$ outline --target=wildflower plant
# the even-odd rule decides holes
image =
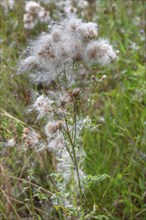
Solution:
[[[34,1],[27,1],[25,5],[25,12],[26,12],[23,17],[24,27],[26,29],[33,29],[38,22],[38,21],[42,23],[46,23],[49,22],[50,18],[50,14],[49,11],[48,11],[42,6],[38,3]]]
[[[60,0],[61,1],[53,0],[37,0],[39,1],[23,0],[22,3],[24,10],[23,21],[24,25],[24,29],[29,30],[34,29],[38,23],[42,23],[46,24],[52,20],[50,19],[54,16],[53,13],[52,8],[54,8],[58,11],[62,12],[67,15],[69,15],[73,13],[76,14],[80,12],[80,10],[83,17],[87,12],[87,10],[86,10],[89,6],[89,5],[88,1],[84,0],[71,0],[73,1],[67,0],[68,1]],[[5,14],[8,14],[10,10],[14,10],[15,12],[15,5],[17,8],[17,4],[18,2],[14,0],[2,0],[0,5],[1,5],[3,10]]]
[[[25,140],[28,140],[38,153],[45,150],[53,153],[55,164],[53,173],[49,174],[55,183],[54,193],[50,199],[54,206],[58,211],[60,206],[69,212],[68,216],[72,216],[75,219],[90,219],[95,216],[95,208],[92,212],[84,209],[86,190],[92,182],[105,179],[106,175],[92,176],[86,174],[84,170],[84,160],[86,157],[86,152],[84,151],[83,136],[86,130],[96,131],[97,127],[88,116],[84,116],[82,105],[82,100],[90,99],[90,93],[86,95],[89,85],[93,82],[97,85],[105,79],[105,75],[98,79],[96,77],[96,72],[91,74],[91,68],[94,64],[95,67],[104,66],[117,59],[117,56],[112,47],[107,40],[98,38],[98,25],[93,22],[86,23],[74,16],[70,16],[49,27],[49,33],[42,33],[36,40],[31,42],[27,49],[25,58],[20,60],[18,72],[28,72],[33,83],[39,85],[43,85],[48,89],[44,92],[38,93],[35,101],[29,108],[28,112],[36,111],[37,115],[36,121],[41,120],[45,121],[44,132],[46,139],[45,143],[40,142],[37,134],[30,130],[24,132]],[[68,220],[70,217],[66,217]]]

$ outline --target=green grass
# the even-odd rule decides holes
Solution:
[[[90,87],[93,93],[94,105],[89,107],[85,107],[85,114],[89,115],[95,123],[100,124],[97,132],[87,132],[84,136],[84,146],[87,153],[87,157],[85,163],[85,169],[88,174],[108,174],[110,177],[98,183],[90,185],[87,195],[87,203],[85,208],[92,209],[93,203],[95,204],[97,215],[104,215],[113,220],[144,220],[146,213],[146,207],[145,203],[146,199],[145,183],[146,177],[145,163],[146,155],[146,115],[145,111],[146,101],[146,88],[144,60],[144,33],[140,30],[144,29],[144,9],[146,8],[144,1],[138,0],[128,1],[119,0],[115,1],[105,0],[100,2],[96,13],[91,13],[88,19],[92,19],[99,24],[99,35],[108,38],[119,52],[119,62],[103,69],[101,73],[107,75],[107,78],[101,86],[97,89]],[[59,219],[56,214],[49,200],[50,195],[53,190],[49,174],[53,168],[51,164],[51,156],[46,153],[37,154],[31,149],[24,151],[22,150],[23,146],[11,148],[0,146],[0,178],[0,210],[0,219],[6,219],[10,220],[17,219]],[[2,52],[1,56],[0,95],[1,106],[0,113],[0,142],[4,142],[14,137],[21,143],[23,127],[33,126],[34,120],[26,114],[25,110],[31,102],[31,96],[32,86],[26,76],[16,76],[18,58],[20,53],[25,48],[29,39],[33,38],[39,34],[41,30],[47,30],[47,25],[39,27],[33,31],[28,32],[23,29],[22,16],[22,6],[20,1],[19,10],[12,11],[5,17],[1,11],[1,48]],[[104,117],[104,122],[100,123],[100,117]]]

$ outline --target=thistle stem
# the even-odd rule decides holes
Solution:
[[[65,119],[66,127],[68,136],[72,149],[74,161],[72,162],[74,163],[77,175],[78,183],[80,197],[80,201],[82,214],[82,220],[84,220],[83,204],[82,190],[81,185],[80,177],[79,172],[79,168],[76,156],[75,147],[75,142],[73,142],[73,141],[70,134],[68,126],[67,119]],[[76,129],[76,126],[75,127]]]

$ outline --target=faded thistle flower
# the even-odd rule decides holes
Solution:
[[[27,1],[25,5],[25,9],[26,15],[25,13],[23,17],[24,27],[26,29],[33,29],[38,22],[46,23],[49,22],[50,18],[50,14],[49,11],[45,11],[47,10],[38,3],[34,1]]]
[[[97,40],[99,41],[93,41],[89,42],[88,46],[87,44],[86,53],[86,58],[84,59],[88,60],[86,61],[92,64],[93,63],[98,63],[104,66],[105,65],[109,64],[111,61],[115,61],[117,58],[117,56],[112,47],[107,40],[101,39]]]
[[[92,22],[86,23],[72,15],[62,20],[58,23],[53,23],[48,33],[42,33],[36,40],[31,42],[26,53],[26,58],[21,60],[19,66],[19,72],[25,72],[29,70],[31,79],[38,84],[43,83],[48,88],[44,94],[38,96],[35,102],[30,106],[29,111],[35,111],[37,114],[37,120],[44,119],[45,124],[44,129],[47,144],[40,147],[40,151],[46,149],[50,151],[54,154],[56,166],[55,174],[53,176],[59,190],[52,198],[54,204],[62,204],[74,207],[76,197],[76,207],[79,204],[78,200],[80,200],[80,205],[82,208],[84,187],[87,177],[83,169],[83,162],[86,155],[83,146],[83,140],[82,135],[85,130],[96,131],[97,127],[88,116],[83,118],[81,111],[79,102],[83,95],[83,91],[86,91],[90,76],[89,71],[92,64],[103,66],[117,59],[117,56],[112,47],[107,40],[101,39],[97,39],[98,35],[98,27],[96,23]],[[31,3],[27,9],[28,14],[33,9],[33,13],[38,13],[39,5]],[[33,140],[31,137],[35,138],[38,145],[37,136],[32,132],[26,136],[26,140],[31,144]],[[31,23],[32,16],[26,14],[25,20]],[[77,216],[81,217],[82,213],[80,212],[78,206],[76,209]],[[106,78],[106,74],[97,81],[101,82]],[[94,74],[92,78],[96,82]],[[56,200],[58,194],[59,198]]]
[[[75,62],[82,62],[84,66],[84,64],[88,63],[88,65],[97,64],[104,65],[108,64],[112,61],[117,59],[117,56],[112,47],[107,40],[102,39],[94,40],[94,39],[98,34],[98,28],[97,24],[92,22],[84,23],[81,19],[77,19],[74,15],[61,21],[60,24],[53,24],[50,33],[45,33],[41,34],[38,38],[29,45],[27,52],[27,57],[23,60],[20,61],[19,72],[23,72],[33,70],[33,74],[31,74],[32,79],[37,82],[44,81],[46,80],[48,84],[54,80],[59,76],[64,73],[64,70],[66,70],[67,78],[72,81],[78,75],[74,75],[70,67]],[[26,16],[26,17],[31,20],[31,16]]]

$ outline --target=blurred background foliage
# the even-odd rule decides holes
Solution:
[[[91,87],[93,95],[89,101],[95,103],[91,106],[90,103],[83,104],[85,114],[90,116],[95,124],[99,124],[98,132],[86,132],[84,135],[84,147],[87,153],[85,164],[86,173],[94,175],[106,173],[111,177],[96,184],[91,184],[87,199],[86,209],[91,209],[94,203],[98,217],[100,215],[97,219],[103,219],[102,215],[107,216],[108,219],[119,220],[143,220],[146,215],[146,193],[145,189],[146,171],[146,114],[145,110],[146,104],[146,98],[145,61],[146,57],[145,50],[145,13],[146,5],[144,0],[101,0],[91,2],[91,7],[83,20],[97,22],[99,26],[99,35],[110,40],[115,49],[119,50],[119,58],[118,62],[101,70],[97,78],[106,73],[107,78],[99,88]],[[59,219],[50,202],[49,198],[53,189],[49,175],[52,169],[52,156],[47,153],[37,154],[31,149],[23,152],[21,144],[17,147],[4,147],[3,143],[8,141],[14,139],[21,143],[22,135],[22,131],[24,127],[31,126],[39,130],[40,124],[34,125],[34,117],[27,114],[26,110],[32,99],[32,91],[37,88],[30,83],[27,75],[17,75],[17,65],[19,57],[27,46],[30,39],[34,39],[39,34],[43,31],[47,31],[49,24],[39,24],[32,30],[25,30],[23,26],[24,1],[16,1],[14,8],[5,14],[3,9],[0,10],[1,34],[0,38],[1,44],[0,67],[1,72],[0,77],[0,219]],[[52,12],[56,10],[53,5],[47,7]]]

